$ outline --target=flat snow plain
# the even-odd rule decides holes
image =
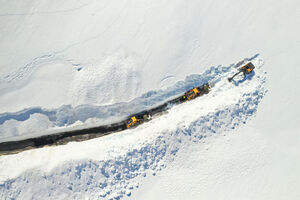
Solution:
[[[205,77],[222,77],[209,95],[189,103],[172,108],[167,115],[162,116],[143,126],[106,137],[83,142],[28,151],[14,155],[0,157],[1,199],[108,199],[112,198],[147,199],[197,199],[201,198],[224,199],[299,199],[300,171],[300,142],[298,120],[300,113],[299,77],[300,5],[298,0],[262,1],[187,1],[180,0],[128,1],[34,1],[0,0],[0,59],[0,134],[1,140],[73,126],[84,126],[102,123],[104,119],[114,119],[148,106],[182,91],[187,87],[206,81]],[[232,65],[243,59],[251,57],[258,67],[253,76],[237,85],[221,82],[234,72]],[[115,116],[114,108],[119,110],[121,116]],[[170,89],[173,93],[166,93]],[[124,112],[120,111],[125,106]]]

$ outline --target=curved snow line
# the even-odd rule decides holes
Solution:
[[[131,115],[157,106],[185,92],[190,89],[208,82],[218,82],[223,77],[229,76],[232,70],[235,70],[232,65],[226,67],[220,66],[216,67],[212,67],[204,72],[203,74],[195,74],[187,76],[184,81],[178,81],[175,85],[163,90],[154,91],[150,91],[137,98],[136,98],[129,102],[123,102],[115,104],[103,106],[85,105],[81,105],[74,107],[70,105],[64,105],[56,109],[46,109],[39,107],[28,108],[18,112],[12,113],[6,113],[0,114],[0,126],[4,124],[7,121],[14,120],[23,122],[30,119],[31,115],[37,114],[41,114],[47,117],[52,125],[48,127],[64,127],[72,125],[79,121],[83,123],[90,119],[97,120],[97,124],[93,124],[93,126],[100,125],[104,125],[112,122],[116,122],[124,119]],[[256,58],[259,55],[257,54],[249,59],[245,58],[243,62],[248,60],[250,61]],[[0,139],[5,140],[5,134],[1,134],[1,128],[0,130]],[[26,132],[21,135],[31,134]],[[46,134],[45,132],[40,135]]]
[[[78,121],[84,122],[88,119],[93,118],[97,118],[102,120],[110,118],[117,117],[123,118],[135,113],[145,110],[162,103],[177,95],[181,94],[190,89],[208,82],[212,80],[216,77],[223,75],[225,73],[230,71],[232,69],[229,67],[222,67],[213,67],[205,72],[206,73],[200,75],[196,74],[188,76],[184,81],[179,81],[173,86],[164,90],[154,91],[150,91],[137,98],[136,98],[129,102],[123,102],[111,105],[104,106],[82,105],[74,107],[70,105],[64,105],[56,109],[46,109],[39,107],[28,108],[18,112],[12,113],[4,113],[0,114],[0,125],[11,119],[19,121],[24,121],[29,119],[31,114],[32,115],[36,113],[42,114],[48,117],[50,121],[54,123],[54,125],[59,127],[72,124]]]
[[[127,132],[134,134],[135,137],[140,137],[141,132],[152,133],[152,136],[135,143],[132,149],[123,151],[122,150],[115,156],[104,157],[99,160],[95,159],[79,159],[78,161],[64,162],[64,164],[51,170],[50,172],[46,173],[41,170],[33,169],[25,172],[13,178],[4,181],[0,186],[0,195],[3,199],[10,198],[21,198],[39,199],[39,191],[43,191],[43,194],[49,194],[49,198],[56,199],[63,199],[67,197],[73,199],[81,199],[87,197],[90,199],[97,199],[101,198],[112,199],[120,199],[126,195],[130,196],[133,189],[138,186],[137,179],[150,174],[154,175],[167,166],[168,162],[172,161],[181,147],[188,145],[192,142],[196,143],[201,142],[204,138],[236,128],[241,124],[245,123],[254,115],[257,110],[259,103],[266,93],[265,85],[266,73],[260,68],[262,61],[257,59],[255,76],[253,76],[251,81],[246,79],[237,86],[229,83],[225,80],[219,81],[215,86],[212,92],[202,98],[197,99],[189,103],[174,107],[170,110],[168,115],[165,115],[149,123]],[[120,135],[114,135],[113,138],[125,141],[126,135],[120,138]],[[128,144],[112,144],[112,149],[124,145],[129,145]],[[99,139],[96,144],[100,146],[102,140]],[[168,123],[167,127],[161,126]],[[5,168],[0,172],[5,173]],[[31,191],[30,194],[25,191]]]
[[[19,121],[24,121],[30,118],[30,115],[38,113],[41,114],[48,116],[50,120],[51,118],[53,121],[56,117],[56,113],[55,111],[51,111],[43,110],[42,108],[38,107],[32,107],[34,108],[26,109],[25,109],[21,111],[14,113],[8,113],[0,114],[0,124],[3,124],[5,121],[13,119]]]
[[[12,82],[16,80],[20,80],[22,78],[30,76],[34,71],[36,68],[43,64],[47,63],[52,62],[56,59],[57,59],[55,55],[51,54],[47,54],[35,58],[24,66],[16,71],[4,77],[0,77],[0,84],[2,84]]]
[[[82,105],[74,107],[70,105],[64,105],[56,109],[46,109],[39,107],[28,108],[18,112],[12,113],[4,113],[0,114],[0,124],[2,124],[6,121],[12,119],[19,121],[23,121],[28,119],[32,114],[39,113],[48,116],[50,121],[54,122],[56,126],[63,126],[72,124],[78,120],[84,122],[90,118],[106,119],[110,117],[119,116],[127,117],[129,115],[147,109],[167,100],[177,95],[181,94],[190,89],[196,86],[198,86],[210,81],[219,76],[231,70],[230,67],[220,67],[213,67],[202,74],[196,74],[188,76],[184,81],[179,81],[173,86],[164,90],[154,91],[150,91],[135,99],[129,102],[123,102],[111,105],[104,106]]]

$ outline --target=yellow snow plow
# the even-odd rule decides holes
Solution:
[[[189,100],[196,98],[200,93],[198,89],[196,88],[194,88],[192,89],[185,93],[187,94],[184,95],[184,99],[185,97],[188,101]]]
[[[128,120],[126,124],[127,128],[128,128],[132,127],[138,124],[139,124],[140,120],[138,119],[134,116],[132,117],[131,117],[129,121]]]
[[[201,95],[206,94],[209,92],[210,88],[209,84],[205,84],[200,87],[196,87],[190,90],[184,94],[183,99],[187,100],[191,100]]]
[[[244,76],[251,73],[254,69],[256,67],[250,62],[237,70],[239,71],[231,77],[227,79],[229,80],[227,81],[231,82],[234,77],[241,73],[245,74],[244,75]]]

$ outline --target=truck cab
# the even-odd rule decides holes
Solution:
[[[255,66],[250,62],[249,63],[245,65],[238,70],[242,71],[244,74],[249,74],[254,70]]]
[[[136,125],[141,121],[138,119],[134,116],[130,118],[126,123],[127,128],[128,128],[132,127]]]
[[[210,88],[209,84],[207,84],[209,83],[205,84],[199,87],[196,87],[190,90],[184,94],[183,99],[187,100],[191,100],[201,95],[206,94],[209,92]]]
[[[185,93],[184,98],[188,100],[190,100],[196,98],[200,93],[198,89],[199,88],[194,88]]]

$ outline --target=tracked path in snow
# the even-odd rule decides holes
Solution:
[[[61,132],[28,137],[29,138],[18,138],[7,141],[0,143],[0,155],[7,154],[18,153],[18,152],[34,148],[38,148],[42,147],[46,145],[58,145],[65,144],[71,141],[81,141],[110,134],[114,132],[121,131],[127,129],[126,124],[127,119],[128,121],[129,115],[122,120],[111,124],[100,125],[102,126],[91,127],[75,130],[61,131]],[[169,105],[182,103],[184,101],[177,101],[174,94],[177,91],[173,89],[170,93],[163,93],[163,100],[155,97],[156,103],[151,104],[143,110],[139,110],[135,112],[137,112],[152,115],[156,113],[162,113],[168,109]],[[12,114],[4,114],[4,116],[0,116],[0,123],[8,119],[13,119],[24,120],[30,117],[30,115],[36,112],[48,115],[49,119],[55,119],[55,111],[44,111],[39,108],[35,108],[29,109],[20,113]],[[213,68],[205,72],[207,75],[212,72],[217,73],[214,78],[207,76],[211,79],[205,83],[210,82],[211,87],[216,83],[220,82],[221,79],[225,77],[227,73],[231,71],[231,67],[221,67],[219,68]],[[186,91],[191,89],[195,87],[199,87],[198,82],[189,85]],[[72,115],[65,112],[61,112],[63,116],[68,116],[72,117]],[[130,113],[130,115],[140,115],[137,113]],[[239,62],[236,66],[236,67],[243,63]],[[198,77],[198,80],[204,80]],[[165,100],[170,98],[171,95],[171,100]],[[184,95],[181,92],[180,96]],[[130,106],[135,108],[137,106]],[[246,63],[248,59],[245,59]],[[253,74],[247,77],[253,76]],[[158,99],[160,103],[157,103]],[[114,112],[118,114],[120,112]]]
[[[11,156],[9,161],[5,160],[6,165],[2,164],[1,173],[0,197],[4,199],[10,198],[21,199],[25,198],[40,199],[40,190],[45,194],[49,194],[51,199],[62,199],[66,198],[79,199],[85,198],[94,199],[120,199],[125,196],[130,196],[133,189],[138,186],[138,179],[151,174],[154,175],[159,171],[165,168],[175,157],[178,151],[183,147],[192,143],[199,143],[204,139],[213,135],[223,134],[244,124],[256,113],[259,103],[267,91],[265,87],[266,73],[262,68],[263,60],[257,57],[252,60],[256,67],[255,74],[242,80],[230,84],[225,78],[234,72],[228,69],[215,83],[214,89],[208,94],[191,102],[171,108],[168,114],[159,117],[150,122],[140,126],[133,130],[128,130],[121,134],[113,134],[104,139],[98,139],[67,145],[60,147],[46,148],[49,150],[34,150],[34,155],[30,151]],[[18,174],[8,175],[9,170],[3,167],[23,161],[28,158],[32,159],[37,165],[29,164],[27,171],[23,171]],[[55,155],[57,160],[65,159],[62,165],[58,165],[47,171],[43,170],[41,166],[46,165],[47,161],[41,159],[50,152]],[[76,157],[83,152],[87,154],[82,159]],[[91,154],[97,154],[92,158],[85,157]],[[114,153],[106,149],[114,149]],[[68,155],[71,148],[73,153]],[[0,163],[4,162],[0,156]],[[86,144],[89,148],[83,148]],[[26,191],[31,191],[29,195]]]
[[[163,90],[154,91],[150,91],[139,97],[127,102],[120,102],[115,104],[102,106],[86,105],[85,104],[74,107],[70,105],[63,105],[56,109],[49,109],[38,107],[32,107],[12,113],[0,113],[0,142],[3,142],[11,140],[17,140],[21,137],[35,137],[49,134],[46,129],[41,128],[38,133],[36,132],[23,132],[18,136],[14,137],[10,134],[5,133],[5,127],[9,126],[10,122],[25,122],[33,116],[37,114],[50,121],[48,127],[58,127],[56,128],[71,126],[79,122],[84,123],[91,119],[96,119],[98,123],[93,125],[98,126],[107,124],[113,121],[115,122],[123,120],[132,114],[147,110],[156,106],[183,93],[192,88],[214,80],[229,73],[231,70],[235,70],[233,64],[228,67],[213,67],[201,74],[194,74],[186,77],[186,79],[178,82],[174,85]],[[244,60],[252,60],[259,55],[255,55],[254,57]],[[77,129],[82,129],[88,127],[77,127]]]

